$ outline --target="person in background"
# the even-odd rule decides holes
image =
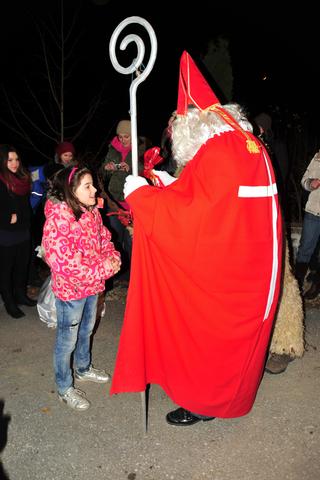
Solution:
[[[129,214],[129,207],[123,196],[123,186],[127,175],[132,172],[132,167],[131,120],[123,119],[118,122],[116,129],[116,134],[109,144],[107,154],[100,169],[100,174],[102,194],[105,200],[106,225],[111,230],[115,244],[122,254],[122,264],[121,275],[126,281],[129,275],[130,269],[132,245],[132,239],[127,227],[127,221]],[[145,137],[139,137],[138,142],[139,173],[143,172],[143,155],[148,143]]]
[[[126,176],[132,172],[132,154],[131,131],[131,120],[120,120],[116,129],[116,135],[110,142],[106,156],[100,170],[100,175],[102,179],[104,189],[108,197],[108,203],[110,211],[117,211],[119,208],[128,209],[128,206],[123,197],[123,187]],[[143,173],[143,155],[145,151],[149,146],[147,137],[138,137],[138,169],[139,173]]]
[[[46,219],[43,231],[42,243],[44,258],[51,270],[53,292],[56,297],[57,321],[57,329],[54,353],[54,370],[59,399],[72,409],[83,411],[89,408],[90,403],[85,397],[84,392],[74,388],[71,361],[72,356],[75,366],[75,379],[80,382],[86,381],[106,384],[110,378],[109,374],[92,366],[90,345],[91,337],[96,320],[98,294],[105,289],[105,281],[119,271],[121,262],[119,254],[111,241],[111,234],[103,224],[101,216],[96,204],[96,192],[90,171],[86,168],[67,167],[54,174],[45,206]]]
[[[111,141],[109,145],[107,154],[103,163],[102,168],[103,178],[110,177],[112,173],[118,170],[127,172],[131,171],[131,120],[121,120],[118,124],[116,130],[116,135]]]
[[[148,384],[159,384],[179,408],[166,414],[166,421],[172,426],[187,426],[216,417],[229,418],[245,415],[251,410],[263,375],[269,341],[280,290],[282,254],[282,220],[272,164],[264,147],[252,134],[252,128],[239,105],[221,105],[188,53],[181,56],[177,116],[173,123],[173,153],[178,165],[184,167],[180,177],[174,180],[166,171],[153,171],[166,186],[162,188],[149,185],[145,178],[128,175],[124,189],[124,195],[132,210],[134,221],[134,238],[131,273],[124,320],[110,394],[144,391]]]
[[[64,167],[75,166],[76,162],[75,157],[75,149],[74,145],[70,142],[65,141],[60,143],[56,146],[55,153],[55,163],[62,165]]]
[[[55,148],[54,161],[48,162],[44,167],[44,174],[47,180],[54,176],[53,175],[63,167],[74,166],[78,163],[75,157],[76,152],[73,143],[66,141],[64,141],[57,144]]]
[[[311,259],[318,245],[320,238],[320,150],[313,157],[308,166],[301,180],[301,185],[309,194],[305,207],[302,230],[301,236],[296,258],[295,273],[300,285],[301,289],[303,289],[304,280],[308,270]],[[304,293],[305,298],[310,299],[315,298],[320,292],[320,267],[318,273],[314,272],[312,278],[312,283],[310,289]]]
[[[35,306],[37,302],[29,298],[26,293],[31,249],[30,239],[31,235],[31,207],[30,203],[31,179],[29,172],[23,166],[19,155],[15,147],[3,143],[0,147],[0,266],[0,290],[7,313],[14,318],[22,318],[25,314],[18,305]]]

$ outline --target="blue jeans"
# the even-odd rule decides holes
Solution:
[[[306,212],[304,218],[302,232],[299,246],[296,259],[296,263],[309,263],[312,256],[316,248],[320,235],[320,217]]]
[[[96,320],[96,316],[98,295],[94,295],[79,300],[65,301],[56,298],[57,324],[56,339],[54,353],[54,362],[55,380],[57,385],[58,393],[63,395],[73,384],[73,378],[71,366],[71,359],[72,353],[76,370],[80,373],[87,371],[91,363],[91,356],[90,339]]]

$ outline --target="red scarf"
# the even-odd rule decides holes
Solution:
[[[111,144],[116,150],[120,152],[122,157],[122,161],[125,161],[125,159],[128,154],[131,150],[131,145],[128,147],[124,147],[122,143],[119,140],[117,136],[115,136],[111,142]]]
[[[21,178],[17,177],[14,173],[9,172],[6,179],[4,176],[0,174],[0,180],[6,185],[7,189],[17,195],[23,196],[29,194],[31,190],[31,182],[27,176]]]

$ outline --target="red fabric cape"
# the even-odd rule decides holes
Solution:
[[[110,394],[143,391],[148,383],[160,385],[175,403],[195,413],[219,417],[236,417],[246,414],[252,407],[263,372],[267,349],[279,292],[282,240],[281,217],[277,196],[239,197],[239,186],[266,186],[275,181],[270,160],[262,146],[259,153],[249,153],[246,147],[246,139],[238,132],[228,132],[207,141],[187,165],[177,181],[164,189],[150,186],[141,187],[127,197],[134,216],[134,236],[131,275],[124,321]],[[274,265],[274,292],[269,313],[265,315]]]

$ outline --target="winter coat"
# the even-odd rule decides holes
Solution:
[[[320,150],[314,156],[308,166],[302,178],[301,183],[302,187],[306,190],[310,192],[305,208],[305,211],[314,215],[320,216],[320,188],[314,189],[310,186],[312,180],[316,179],[320,179]]]
[[[30,238],[31,218],[31,207],[29,198],[30,194],[22,195],[18,195],[9,191],[6,185],[0,180],[0,202],[1,206],[0,211],[0,245],[12,245],[21,243]],[[17,214],[17,223],[10,223],[12,214]]]
[[[123,188],[127,175],[132,174],[132,155],[131,148],[128,150],[123,148],[117,137],[114,137],[109,146],[107,154],[101,167],[100,174],[102,179],[105,192],[110,197],[108,200],[109,207],[111,211],[116,211],[119,209],[119,205],[115,202],[124,202]],[[143,175],[143,154],[145,150],[145,142],[142,141],[143,137],[138,137],[138,171],[139,175]],[[117,170],[111,171],[105,170],[105,164],[112,162],[116,165]],[[122,163],[128,164],[128,171],[120,169]]]
[[[114,273],[111,262],[112,258],[120,259],[120,254],[114,248],[109,230],[103,225],[100,213],[96,207],[91,211],[85,209],[78,222],[69,206],[65,203],[51,198],[45,203],[45,213],[46,219],[43,232],[42,244],[44,251],[44,258],[50,267],[52,276],[52,288],[55,295],[62,300],[75,300],[100,293],[105,289],[105,280],[111,277]]]

